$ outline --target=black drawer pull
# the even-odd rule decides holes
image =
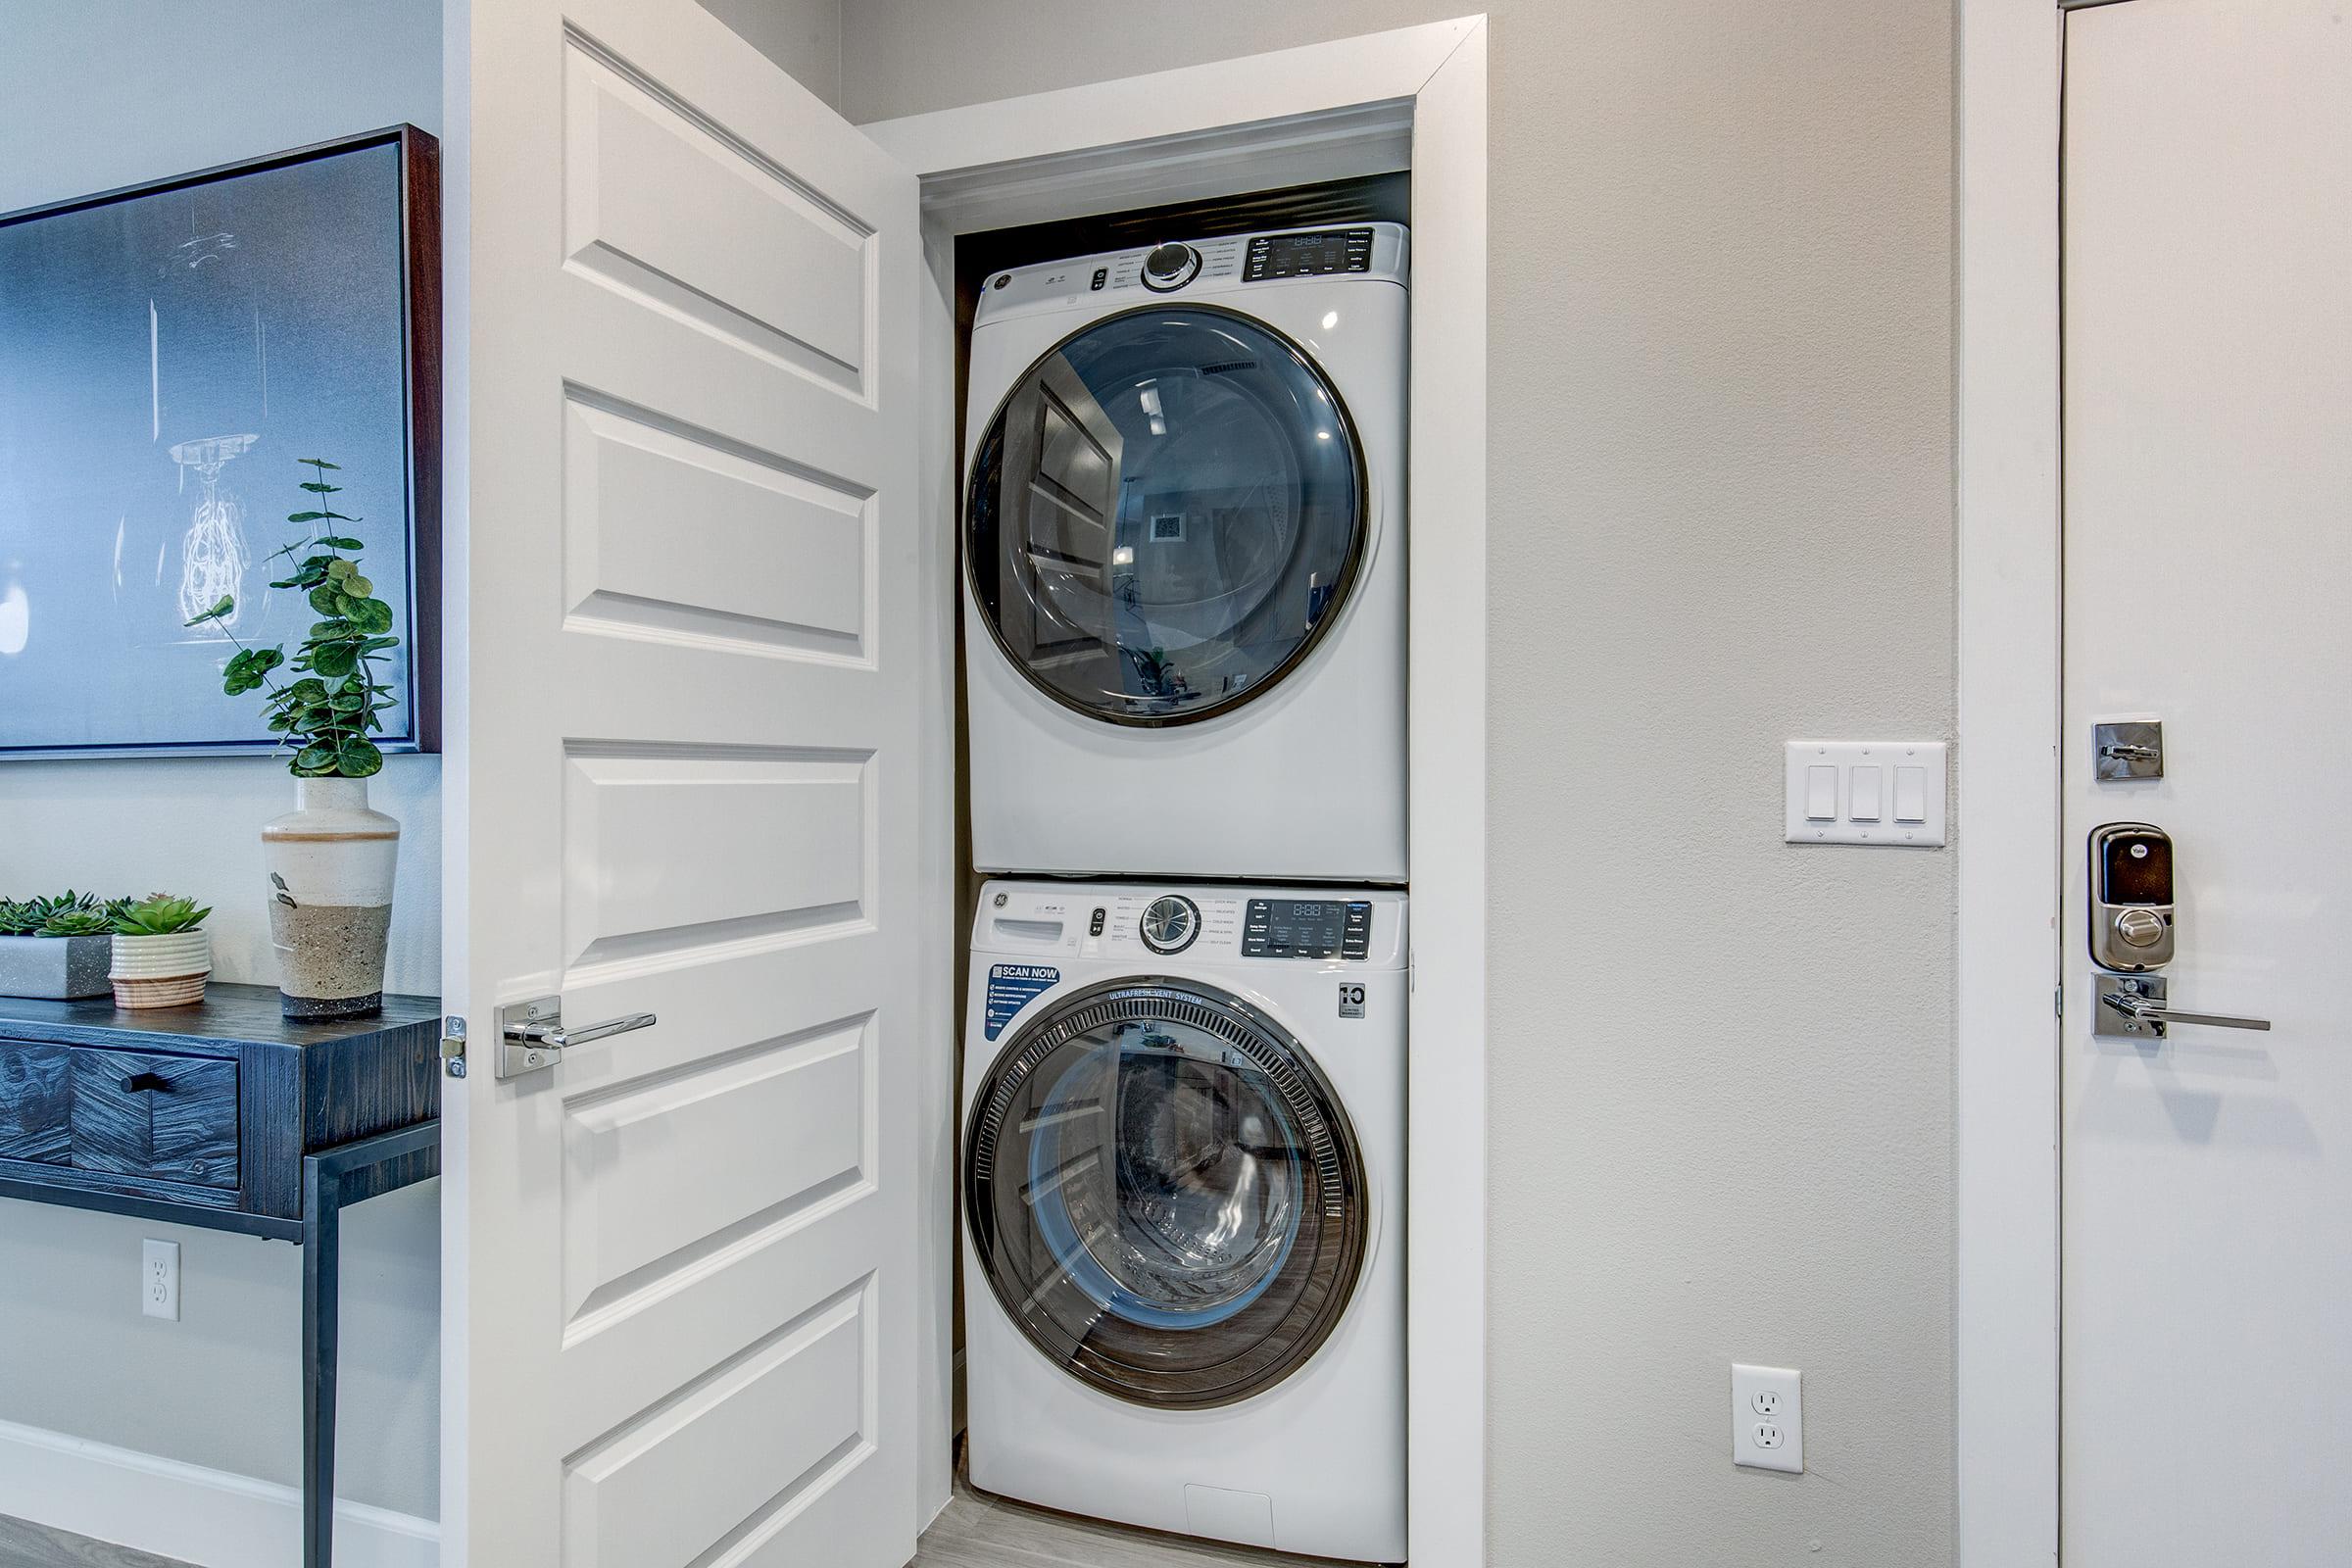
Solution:
[[[170,1092],[171,1081],[156,1072],[142,1071],[121,1079],[121,1088],[127,1093],[137,1093],[151,1091]]]

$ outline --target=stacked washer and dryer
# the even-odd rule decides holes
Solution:
[[[1406,924],[1404,481],[1407,315],[1405,229],[1390,222],[1200,239],[1016,269],[987,279],[971,331],[964,552],[971,836],[984,884],[974,923],[962,1105],[969,1474],[983,1491],[1129,1524],[1348,1560],[1395,1562],[1405,1556],[1404,1233]]]

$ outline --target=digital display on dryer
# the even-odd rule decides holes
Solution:
[[[1364,901],[1318,901],[1254,899],[1249,902],[1243,939],[1243,956],[1316,959],[1331,958],[1361,959],[1368,956],[1371,905]]]
[[[1245,281],[1370,270],[1373,235],[1371,228],[1351,228],[1278,235],[1262,235],[1251,238],[1245,265]]]

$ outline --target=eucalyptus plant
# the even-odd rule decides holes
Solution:
[[[376,662],[400,640],[389,634],[395,615],[359,567],[363,542],[348,530],[365,519],[337,512],[331,499],[343,489],[325,477],[340,466],[323,459],[304,458],[313,474],[299,486],[313,498],[306,509],[288,514],[288,522],[305,525],[307,537],[285,545],[269,559],[303,557],[286,577],[270,587],[303,592],[320,619],[312,625],[289,665],[282,647],[249,648],[230,631],[225,618],[235,612],[235,596],[227,595],[186,625],[218,624],[237,650],[222,668],[223,691],[232,696],[263,688],[270,730],[294,748],[289,768],[297,777],[369,777],[382,768],[382,754],[369,736],[383,728],[379,714],[397,704],[390,685],[376,679]],[[282,665],[296,678],[271,679]]]

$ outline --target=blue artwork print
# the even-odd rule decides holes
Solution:
[[[391,607],[402,642],[381,668],[400,704],[386,712],[385,750],[416,749],[416,542],[403,142],[391,134],[327,151],[0,220],[0,754],[268,751],[275,742],[260,703],[222,694],[220,671],[237,647],[299,641],[316,617],[302,591],[269,586],[287,575],[278,548],[313,531],[285,518],[313,507],[300,458],[323,457],[340,466],[338,510],[358,515],[376,595]],[[237,608],[218,623],[186,624],[226,596]]]

